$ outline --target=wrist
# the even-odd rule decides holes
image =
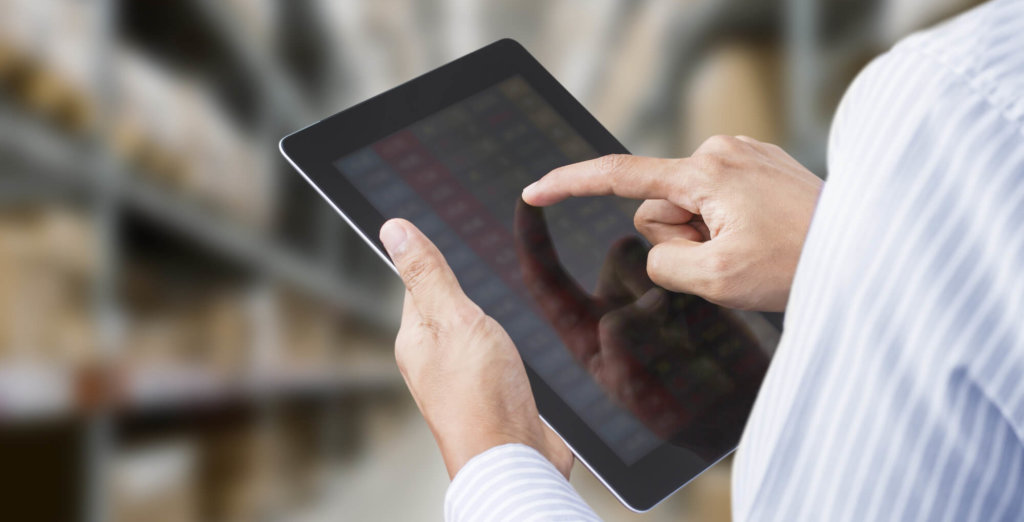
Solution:
[[[450,479],[454,479],[457,473],[474,457],[498,446],[509,444],[522,444],[533,448],[548,460],[568,480],[574,459],[574,456],[558,435],[539,422],[537,429],[513,434],[501,429],[470,429],[455,433],[442,434],[434,430],[435,438],[437,442]]]
[[[503,445],[517,443],[525,444],[525,442],[500,434],[479,433],[465,434],[461,436],[435,436],[447,471],[450,479],[454,479],[458,472],[474,457],[485,452],[490,449]]]

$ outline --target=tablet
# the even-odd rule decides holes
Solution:
[[[612,197],[574,198],[541,210],[521,202],[521,189],[556,167],[627,150],[519,44],[506,38],[281,139],[280,151],[385,262],[394,268],[377,236],[386,218],[403,217],[417,225],[440,248],[468,296],[507,330],[522,355],[541,416],[626,507],[645,512],[735,449],[779,334],[761,315],[727,310],[690,295],[669,293],[652,285],[645,272],[648,245],[637,235],[631,219],[638,202]]]

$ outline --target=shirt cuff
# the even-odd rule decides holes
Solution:
[[[472,458],[456,475],[449,487],[445,499],[444,513],[446,522],[465,522],[481,520],[518,521],[534,520],[539,521],[573,520],[596,521],[600,520],[564,477],[549,461],[533,448],[522,444],[505,444],[490,449]]]

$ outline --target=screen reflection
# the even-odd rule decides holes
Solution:
[[[524,283],[535,305],[553,327],[577,363],[587,371],[614,402],[631,413],[659,438],[686,448],[704,458],[716,460],[736,445],[770,360],[753,333],[735,313],[692,295],[670,292],[655,285],[647,275],[646,262],[649,246],[637,236],[627,235],[614,242],[605,257],[593,295],[582,288],[561,263],[542,210],[520,201],[515,211],[514,236]]]

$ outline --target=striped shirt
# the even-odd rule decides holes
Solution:
[[[738,450],[733,472],[733,516],[738,520],[957,520],[1024,520],[1024,0],[994,0],[935,28],[909,37],[869,65],[849,88],[835,117],[829,143],[829,180],[823,189],[793,283],[783,336],[759,394]],[[446,520],[569,520],[597,518],[551,465],[526,446],[510,445],[491,449],[467,463],[450,486],[445,505]]]

